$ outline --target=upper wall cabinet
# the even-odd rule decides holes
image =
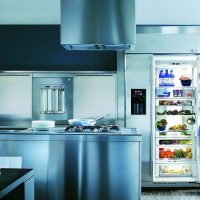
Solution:
[[[200,1],[198,0],[136,0],[136,24],[141,25],[193,25],[200,25]]]
[[[54,0],[33,0],[35,1],[27,0],[0,0],[0,25],[13,24],[60,24],[60,1]]]
[[[200,5],[200,0],[135,0],[136,4],[136,24],[141,25],[139,24],[147,25],[151,24],[152,25],[200,25],[200,11],[199,13]],[[60,1],[56,0],[33,0],[35,1],[27,0],[0,0],[0,24],[60,24]]]

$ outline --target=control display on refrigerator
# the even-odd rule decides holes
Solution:
[[[153,56],[152,67],[152,79],[153,83],[152,88],[153,93],[152,98],[152,136],[153,168],[153,182],[180,182],[197,181],[197,134],[198,130],[197,103],[198,105],[197,97],[197,93],[198,77],[197,79],[198,69],[197,64],[198,56],[186,56],[167,55],[163,56]]]
[[[146,89],[131,89],[131,114],[134,115],[142,115],[146,114]]]

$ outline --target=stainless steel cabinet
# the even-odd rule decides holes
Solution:
[[[73,104],[74,118],[96,118],[110,114],[103,120],[99,121],[99,123],[107,124],[114,124],[116,121],[116,79],[115,74],[107,74],[103,75],[75,75],[74,78],[74,89]]]
[[[31,135],[27,133],[23,134],[17,133],[19,134],[0,134],[0,156],[22,156],[22,168],[34,168],[35,188],[35,200],[62,200],[66,199],[81,200],[139,200],[141,196],[141,135],[135,135],[128,136],[124,135],[75,135],[46,134],[40,135],[36,133]]]
[[[30,124],[32,117],[32,76],[28,74],[19,75],[13,74],[14,75],[10,74],[9,75],[5,74],[1,74],[0,77],[0,126],[15,126],[20,127],[18,126],[25,127],[30,126]]]
[[[148,24],[153,25],[151,24],[158,25],[162,24],[165,25],[199,25],[199,19],[200,17],[199,12],[200,2],[197,0],[189,0],[191,1],[185,0],[170,0],[166,1],[154,0],[148,1],[150,0],[140,0],[142,1],[137,0],[136,3],[136,14],[137,12],[136,19],[136,24],[143,24],[147,25]]]

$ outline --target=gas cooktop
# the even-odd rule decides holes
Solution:
[[[77,132],[92,133],[118,133],[120,132],[120,128],[118,126],[114,125],[103,125],[87,126],[74,126],[70,125],[66,127],[65,132],[69,132],[69,133],[73,132]]]

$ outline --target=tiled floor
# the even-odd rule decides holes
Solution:
[[[142,191],[142,196],[141,200],[200,200],[200,189],[181,189],[177,190],[156,190],[146,191]]]

